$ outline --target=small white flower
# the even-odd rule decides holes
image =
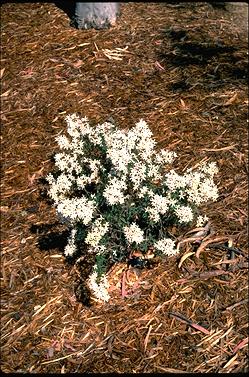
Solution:
[[[177,253],[177,249],[175,247],[175,242],[172,240],[168,238],[164,238],[156,242],[154,245],[155,248],[160,251],[164,254],[170,256],[174,255]]]
[[[57,179],[54,178],[52,174],[48,174],[46,178],[47,178],[48,183],[50,184],[50,189],[49,187],[48,193],[55,203],[57,203],[61,200],[65,199],[67,195],[70,191],[73,183],[74,182],[74,178],[71,174],[67,174],[61,173]]]
[[[204,173],[210,176],[211,177],[212,177],[216,174],[218,173],[218,168],[216,162],[211,162],[209,163],[205,162],[203,163],[202,163],[199,169]]]
[[[71,154],[61,153],[57,153],[54,158],[55,158],[55,164],[59,169],[59,170],[63,172],[67,172],[71,173],[74,171],[78,174],[81,172],[82,168],[79,163],[78,160],[78,155],[75,153]]]
[[[102,217],[98,218],[100,219],[95,220],[92,226],[90,231],[89,231],[85,240],[85,243],[90,245],[94,247],[98,245],[101,239],[106,233],[107,232],[109,227],[109,223],[104,221]]]
[[[145,208],[145,210],[148,214],[149,213],[150,220],[151,220],[156,223],[160,220],[160,216],[159,213],[155,207],[149,207]]]
[[[86,117],[82,118],[79,117],[75,114],[70,115],[66,116],[67,127],[67,131],[72,138],[74,138],[79,139],[81,135],[82,137],[90,132],[90,127],[88,123],[88,119]]]
[[[133,186],[134,190],[138,189],[138,188],[143,180],[146,178],[146,167],[145,165],[138,162],[136,163],[135,162],[130,171],[130,178],[133,184]]]
[[[75,229],[72,229],[71,234],[68,240],[68,242],[65,248],[64,252],[66,256],[72,256],[77,250],[75,243],[75,239],[76,231]]]
[[[131,156],[126,148],[124,148],[121,146],[112,146],[111,148],[110,146],[107,152],[107,157],[109,157],[111,159],[112,163],[117,170],[118,171],[123,173],[126,174],[128,170],[127,167],[127,166],[131,159]]]
[[[138,136],[137,135],[135,131],[133,130],[135,129],[130,129],[127,134],[127,147],[130,153],[135,149],[137,141]]]
[[[161,214],[165,214],[167,211],[169,207],[168,206],[168,202],[169,202],[167,198],[161,195],[155,194],[154,194],[151,199],[151,205],[155,208],[157,212]]]
[[[168,187],[170,191],[174,191],[180,188],[185,188],[186,186],[186,181],[185,176],[181,176],[172,169],[172,170],[165,174],[164,179],[164,184]]]
[[[94,201],[87,200],[85,197],[80,197],[82,198],[68,199],[68,198],[58,203],[57,207],[57,211],[59,215],[60,216],[68,221],[72,221],[73,222],[78,221],[82,221],[84,225],[86,225],[91,221],[95,209],[95,205]]]
[[[146,159],[151,157],[154,148],[156,143],[155,142],[154,140],[150,139],[142,139],[138,142],[137,147],[138,151],[139,149],[139,153],[144,160],[146,161]]]
[[[178,221],[181,223],[187,223],[192,221],[193,219],[193,212],[191,208],[187,206],[177,206],[175,210],[175,213],[178,218]]]
[[[71,144],[68,138],[64,135],[61,135],[56,137],[56,140],[58,144],[61,149],[70,149],[71,145]]]
[[[91,183],[91,181],[90,177],[87,176],[83,174],[81,175],[79,175],[76,180],[77,186],[79,189],[83,189],[88,183]]]
[[[148,192],[149,189],[147,188],[149,187],[143,186],[141,187],[140,187],[138,192],[137,194],[139,198],[143,198]]]
[[[148,139],[153,135],[150,129],[149,128],[147,122],[142,119],[140,119],[136,124],[133,130],[134,130],[134,132],[137,136],[138,137],[144,140],[147,139]]]
[[[147,171],[147,175],[150,179],[154,181],[159,180],[161,180],[163,178],[161,174],[159,173],[160,169],[160,166],[153,163],[147,163],[147,167],[148,167]]]
[[[171,207],[175,208],[177,205],[177,200],[171,197],[170,192],[167,196],[168,204],[169,207]]]
[[[113,257],[117,257],[117,250],[112,250],[112,253]]]
[[[106,246],[102,245],[96,245],[94,246],[89,246],[88,251],[89,254],[104,254],[108,251],[107,250]]]
[[[200,215],[197,217],[196,224],[197,227],[201,227],[203,226],[208,222],[209,218],[205,215],[204,216]]]
[[[149,157],[150,158],[154,151],[155,144],[156,144],[154,140],[151,138],[152,134],[152,133],[147,124],[144,120],[140,119],[140,120],[135,126],[133,130],[133,140],[136,140],[136,149],[138,153],[142,158],[142,159],[146,161]]]
[[[197,171],[198,172],[190,172],[186,177],[187,186],[185,191],[188,196],[190,201],[191,201],[197,205],[199,205],[210,200],[216,201],[218,197],[218,189],[213,180],[214,179],[212,179],[208,177],[204,177],[203,174]]]
[[[166,150],[161,150],[155,157],[155,161],[156,163],[161,165],[162,164],[172,164],[172,163],[177,156],[177,154],[175,152]]]
[[[197,205],[199,205],[210,200],[215,201],[218,199],[218,189],[213,180],[213,176],[218,172],[218,169],[215,162],[208,163],[204,161],[196,171],[193,171],[193,169],[188,169],[185,175],[186,185],[186,193],[188,196],[190,201]]]
[[[98,300],[106,302],[109,301],[110,297],[109,292],[108,294],[109,283],[106,276],[101,276],[100,280],[101,281],[97,282],[97,272],[94,271],[90,276],[88,280],[88,284],[90,289],[92,290],[94,295]]]
[[[127,240],[130,244],[134,242],[138,244],[142,242],[144,239],[143,231],[141,230],[137,224],[133,223],[129,226],[124,227],[124,233]]]
[[[119,204],[117,203],[123,204],[125,200],[125,197],[123,191],[124,190],[127,188],[126,184],[124,180],[116,179],[118,178],[114,177],[110,179],[109,184],[108,184],[103,192],[103,195],[107,201],[110,205]]]

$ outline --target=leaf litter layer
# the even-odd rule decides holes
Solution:
[[[66,372],[160,372],[247,372],[248,315],[247,198],[248,151],[247,124],[248,89],[246,81],[248,73],[246,20],[242,15],[248,9],[230,4],[226,10],[212,7],[209,3],[126,3],[121,6],[122,13],[115,27],[107,30],[76,30],[70,27],[68,15],[52,3],[4,3],[1,7],[2,20],[1,111],[2,135],[1,214],[1,369],[5,372],[61,373]],[[67,234],[65,227],[60,224],[43,190],[42,179],[53,167],[52,156],[58,149],[54,137],[66,131],[64,116],[73,112],[86,116],[96,124],[112,118],[120,128],[132,127],[141,117],[147,121],[160,147],[176,151],[179,157],[175,166],[183,171],[203,160],[217,161],[219,168],[217,182],[220,192],[219,200],[202,208],[211,221],[211,231],[197,240],[194,234],[177,234],[180,252],[177,257],[166,259],[150,269],[126,269],[126,264],[114,266],[110,274],[113,292],[110,302],[103,304],[93,301],[90,307],[79,302],[82,287],[73,285],[79,276],[77,267],[66,263],[62,254]]]

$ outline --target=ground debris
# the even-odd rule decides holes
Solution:
[[[247,114],[248,100],[248,52],[246,3],[229,3],[225,10],[211,7],[209,3],[121,3],[121,14],[114,27],[106,30],[74,30],[67,15],[53,3],[15,3],[5,1],[1,6],[2,56],[1,80],[2,162],[1,243],[2,248],[1,271],[1,370],[7,373],[194,373],[235,373],[248,371],[247,345],[248,309],[246,302],[248,293],[247,258],[245,251],[247,246],[248,166]],[[219,168],[217,183],[220,193],[219,201],[201,208],[211,221],[213,232],[211,236],[202,229],[185,236],[194,239],[181,243],[178,257],[166,259],[152,268],[128,272],[122,297],[121,276],[127,265],[113,267],[111,301],[104,304],[94,302],[89,307],[76,300],[76,291],[87,301],[88,292],[73,286],[75,269],[63,258],[66,230],[60,228],[55,212],[45,195],[39,195],[39,180],[52,169],[52,156],[57,150],[56,136],[66,130],[64,116],[75,112],[98,123],[111,118],[122,128],[126,128],[143,118],[147,121],[160,147],[174,150],[178,155],[174,168],[183,171],[203,160],[216,161]],[[178,241],[183,239],[171,230]],[[181,313],[181,318],[168,313]],[[227,244],[232,236],[233,245]]]

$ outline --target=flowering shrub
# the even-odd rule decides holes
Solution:
[[[212,178],[217,171],[216,163],[201,163],[197,169],[188,169],[184,175],[180,175],[170,167],[176,157],[176,153],[168,150],[155,151],[156,144],[145,121],[141,120],[130,130],[119,130],[114,124],[107,122],[95,127],[90,126],[87,118],[81,119],[74,114],[66,117],[68,136],[62,135],[56,138],[62,152],[55,155],[55,164],[58,171],[48,174],[49,192],[61,221],[67,224],[71,232],[65,251],[67,257],[73,256],[82,244],[86,253],[94,253],[96,261],[88,282],[96,297],[105,301],[109,300],[107,274],[108,264],[126,260],[132,250],[137,249],[144,253],[151,247],[157,255],[171,256],[176,253],[175,243],[167,230],[170,225],[180,225],[193,224],[195,220],[198,227],[204,224],[208,217],[199,215],[198,206],[210,200],[216,200],[219,192]]]

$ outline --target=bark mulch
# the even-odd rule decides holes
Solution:
[[[2,160],[1,193],[1,368],[3,372],[39,373],[94,372],[141,373],[248,372],[247,354],[248,334],[247,178],[248,170],[247,159],[248,53],[246,3],[228,4],[227,9],[213,8],[209,3],[126,3],[121,5],[121,14],[115,27],[103,31],[73,29],[66,13],[53,3],[5,3],[1,7],[1,42],[2,47],[1,84]],[[66,230],[59,224],[54,210],[44,197],[42,179],[52,168],[51,156],[58,150],[55,137],[66,130],[65,115],[74,112],[86,116],[95,124],[113,118],[120,128],[132,127],[141,117],[148,122],[160,147],[175,150],[179,156],[174,167],[182,171],[204,160],[216,161],[219,169],[216,181],[220,191],[219,200],[202,208],[210,219],[212,232],[197,245],[189,234],[179,234],[180,252],[177,257],[166,259],[150,269],[130,270],[128,277],[124,275],[125,265],[114,266],[110,274],[114,288],[110,302],[101,305],[92,299],[92,306],[80,303],[80,286],[75,289],[77,274],[75,266],[66,263],[62,253]]]

